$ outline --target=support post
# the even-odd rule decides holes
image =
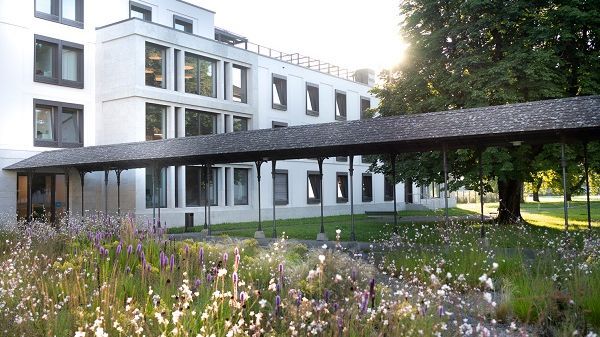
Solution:
[[[211,205],[212,203],[210,199],[210,186],[212,175],[212,167],[211,163],[206,165],[207,169],[206,168],[207,176],[207,189],[206,187],[207,195],[206,203],[208,206],[207,223],[208,235],[211,235]]]
[[[448,198],[448,177],[447,156],[447,147],[444,143],[443,148],[443,159],[444,181],[444,191],[445,213],[445,224],[448,225],[449,223],[449,219]]]
[[[353,165],[354,156],[350,154],[349,159],[349,177],[350,183],[349,181],[350,186],[349,191],[350,195],[350,199],[351,221],[351,235],[350,237],[351,241],[356,241],[355,230],[354,208],[354,202],[353,181],[353,174],[354,170]]]
[[[262,160],[257,160],[255,163],[257,173],[256,174],[257,178],[258,200],[258,226],[257,230],[253,236],[257,239],[263,239],[266,237],[262,228],[261,209],[261,167],[264,161],[264,160],[260,159]]]
[[[153,222],[153,226],[156,225],[156,179],[157,181],[156,172],[156,166],[151,167],[152,173],[152,206]]]
[[[208,173],[207,164],[203,165],[204,179],[203,183],[204,183],[205,194],[204,215],[204,229],[207,233],[208,235],[208,225],[207,218],[208,212],[209,194]]]
[[[592,230],[591,219],[590,197],[589,172],[589,162],[588,164],[587,142],[584,142],[583,146],[584,152],[584,170],[585,174],[586,190],[586,197],[587,213],[588,225],[588,229]]]
[[[28,222],[31,222],[33,219],[32,195],[32,188],[33,172],[29,171],[27,173],[27,214]]]
[[[398,221],[397,206],[396,185],[396,154],[391,154],[390,157],[392,167],[392,171],[393,201],[394,205],[393,209],[394,215],[394,233],[398,233]]]
[[[271,162],[272,162],[272,206],[273,220],[272,218],[273,224],[272,237],[275,238],[277,237],[276,226],[276,212],[275,191],[275,187],[276,167],[276,160],[273,159]]]
[[[323,179],[323,165],[324,157],[318,157],[317,161],[319,169],[320,194],[320,231],[317,236],[317,241],[327,241],[328,239],[325,233],[324,224],[324,208],[323,210],[324,202]]]
[[[117,214],[120,219],[121,212],[120,201],[120,188],[121,176],[122,170],[118,169],[115,169],[116,178],[117,186]]]
[[[81,186],[81,214],[82,218],[83,218],[85,214],[84,207],[84,180],[86,172],[82,170],[79,171]]]
[[[67,167],[64,171],[66,187],[66,202],[65,200],[66,206],[66,216],[69,217],[70,215],[70,183],[69,170]]]
[[[162,195],[162,167],[158,166],[157,167],[157,173],[156,171],[157,178],[157,182],[156,184],[158,192],[157,195],[158,195],[157,216],[157,220],[158,228],[162,227],[161,226],[161,215]]]
[[[481,229],[481,238],[485,238],[485,234],[484,213],[484,198],[483,177],[482,154],[483,151],[480,148],[478,151],[478,155],[479,177],[479,183],[480,205],[480,209],[481,215],[480,213]]]
[[[567,188],[566,166],[565,149],[565,142],[561,143],[561,161],[562,171],[563,193],[563,197],[564,219],[564,224],[565,230],[568,230],[568,211]]]
[[[109,170],[105,170],[104,172],[105,180],[104,178],[105,188],[105,192],[104,190],[105,198],[104,212],[105,220],[106,222],[108,218],[108,188],[109,174]]]

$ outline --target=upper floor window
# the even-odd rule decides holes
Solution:
[[[287,81],[285,77],[279,75],[273,74],[272,81],[272,108],[280,110],[287,110]]]
[[[216,60],[189,53],[185,53],[185,92],[188,93],[198,94],[203,96],[216,97]]]
[[[83,0],[35,0],[35,16],[39,18],[53,21],[72,26],[80,28],[83,28]]]
[[[145,49],[145,85],[152,86],[160,88],[166,88],[165,69],[166,71],[166,47],[146,42]]]
[[[232,83],[233,87],[232,98],[235,102],[247,103],[247,68],[237,65],[233,65],[232,70]]]
[[[147,141],[152,140],[157,140],[166,139],[167,135],[166,133],[167,123],[167,119],[166,106],[159,105],[155,104],[147,103],[146,106],[146,134],[145,138]]]
[[[335,93],[335,119],[338,120],[346,120],[347,116],[346,111],[346,93],[341,91],[336,90]]]
[[[133,2],[130,2],[130,17],[133,18],[138,18],[147,21],[152,21],[152,8],[149,6]]]
[[[248,120],[247,118],[239,117],[233,117],[233,130],[234,132],[241,131],[247,131],[248,129]]]
[[[83,46],[78,44],[68,42],[36,35],[35,37],[34,74],[34,81],[78,88],[83,88]]]
[[[364,119],[368,117],[368,112],[371,107],[371,103],[370,98],[366,97],[361,97],[360,100],[360,119]]]
[[[183,31],[189,33],[193,33],[193,21],[189,19],[181,17],[181,16],[174,15],[173,18],[173,28],[177,30]]]
[[[83,106],[79,105],[59,102],[40,100],[34,100],[34,146],[47,147],[79,147],[83,146]]]
[[[308,115],[319,116],[319,89],[318,85],[310,83],[306,83],[306,114]]]
[[[186,109],[185,116],[185,136],[194,136],[216,134],[217,132],[217,115],[207,112],[198,111],[189,109]]]

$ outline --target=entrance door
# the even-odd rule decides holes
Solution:
[[[31,176],[31,180],[28,185],[28,177],[24,174],[19,174],[17,182],[17,216],[22,219],[27,219],[29,210],[33,219],[48,221],[53,224],[60,219],[66,210],[66,186],[64,174],[35,173]],[[28,192],[28,187],[30,190],[30,195]]]

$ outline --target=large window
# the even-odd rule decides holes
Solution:
[[[166,106],[159,105],[147,103],[146,106],[146,134],[145,139],[148,141],[153,140],[157,140],[166,139],[167,136],[166,131],[167,122],[166,111]]]
[[[368,117],[368,112],[371,107],[371,103],[370,98],[366,97],[361,97],[360,100],[360,119],[364,119]]]
[[[211,97],[216,97],[216,61],[208,58],[189,53],[185,53],[185,92]]]
[[[234,115],[233,120],[233,130],[234,132],[243,131],[247,131],[248,129],[248,120],[247,118],[239,117],[235,117]]]
[[[166,47],[161,46],[147,42],[146,41],[145,50],[145,85],[152,86],[160,88],[166,88],[165,69],[166,71]]]
[[[288,170],[275,170],[275,205],[286,205],[289,203],[288,182]]]
[[[193,31],[193,21],[188,19],[175,15],[173,17],[173,28],[177,30],[183,31],[188,33],[192,33]]]
[[[232,99],[236,102],[247,103],[247,68],[237,65],[233,65],[232,70]]]
[[[306,115],[319,116],[319,88],[317,84],[306,83]]]
[[[80,28],[83,28],[83,0],[35,0],[35,16],[39,18],[53,21],[72,26]]]
[[[240,168],[234,168],[234,205],[248,205],[248,169]]]
[[[371,202],[373,199],[372,180],[372,176],[369,174],[363,174],[362,177],[362,201],[365,202]]]
[[[211,168],[211,173],[207,183],[207,179],[206,168],[199,166],[186,166],[185,191],[186,189],[186,207],[192,207],[205,206],[206,202],[206,189],[208,188],[209,197],[211,205],[217,205],[218,195],[218,168]]]
[[[83,88],[83,46],[81,45],[36,35],[35,38],[34,73],[34,81],[39,82],[79,88]]]
[[[152,8],[149,6],[133,2],[130,2],[130,17],[133,18],[138,18],[147,21],[152,21]]]
[[[384,176],[384,201],[390,201],[394,200],[394,189],[395,187],[391,180],[393,178],[388,176]]]
[[[211,113],[199,111],[188,109],[186,109],[185,116],[185,137],[191,136],[208,135],[217,133],[217,116]]]
[[[338,203],[344,203],[348,201],[348,174],[346,173],[342,173],[338,172],[337,174],[336,172],[336,199]]]
[[[287,110],[287,81],[285,77],[278,75],[273,74],[272,81],[272,108],[280,110]]]
[[[158,174],[154,175],[153,173],[154,169],[150,168],[146,168],[146,208],[152,208],[153,204],[157,207],[162,208],[166,208],[167,200],[167,168],[163,167]],[[155,175],[157,179],[156,183],[153,182]]]
[[[335,119],[338,120],[346,120],[347,116],[346,111],[346,93],[341,91],[336,90],[335,93]]]
[[[319,203],[321,199],[320,176],[319,172],[308,171],[307,176],[307,203],[312,204]]]
[[[83,106],[81,105],[41,100],[34,100],[34,146],[47,147],[79,147],[83,146]]]

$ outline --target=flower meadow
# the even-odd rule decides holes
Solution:
[[[599,326],[600,278],[598,259],[600,238],[596,233],[567,232],[563,238],[549,235],[543,248],[536,247],[533,255],[519,248],[501,249],[470,240],[461,240],[462,233],[471,229],[461,224],[452,224],[437,232],[426,226],[414,225],[413,234],[441,236],[444,245],[419,245],[414,236],[395,235],[363,251],[343,248],[337,231],[337,242],[311,248],[283,237],[263,247],[254,239],[239,240],[223,237],[207,242],[175,240],[158,227],[139,223],[131,217],[114,219],[93,216],[83,219],[70,219],[53,226],[41,222],[25,223],[0,218],[0,336],[395,336],[595,336]]]

